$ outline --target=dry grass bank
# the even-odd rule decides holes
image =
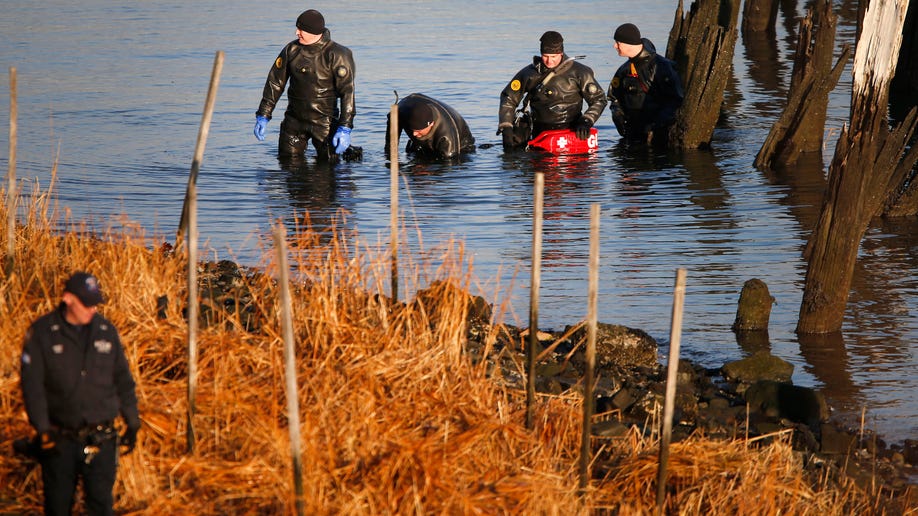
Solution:
[[[594,439],[595,476],[585,497],[577,492],[581,402],[577,396],[539,398],[533,431],[524,428],[524,393],[504,389],[463,356],[466,293],[471,274],[459,247],[444,248],[436,266],[426,263],[405,268],[408,283],[439,285],[425,303],[411,302],[389,309],[375,296],[389,280],[385,256],[357,244],[351,235],[319,236],[305,229],[289,235],[292,252],[291,263],[301,278],[293,294],[306,510],[309,514],[651,514],[655,505],[656,439],[632,434],[620,439]],[[40,476],[37,464],[10,455],[11,441],[30,432],[18,387],[18,357],[27,324],[56,304],[64,279],[75,269],[89,270],[98,275],[109,300],[101,310],[120,329],[137,381],[143,425],[137,450],[122,460],[116,491],[118,512],[134,514],[294,514],[293,477],[289,450],[280,319],[271,250],[266,251],[265,275],[247,275],[238,286],[255,309],[259,332],[245,331],[245,322],[233,314],[201,329],[195,453],[186,452],[187,327],[183,318],[186,274],[181,259],[159,252],[140,231],[78,237],[80,230],[58,235],[59,217],[47,214],[49,198],[36,196],[16,237],[15,266],[0,277],[0,439],[0,514],[40,512]],[[668,514],[861,514],[882,512],[879,500],[829,475],[818,481],[804,473],[800,457],[782,437],[761,448],[741,441],[716,442],[698,438],[672,446]],[[157,298],[169,297],[164,317],[157,316]],[[0,253],[7,248],[6,234],[0,236]]]

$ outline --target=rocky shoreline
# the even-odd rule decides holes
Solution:
[[[775,436],[790,433],[804,469],[819,474],[828,469],[842,472],[871,493],[884,490],[893,497],[906,495],[910,506],[918,506],[918,441],[908,440],[891,446],[873,432],[831,419],[829,409],[820,391],[791,384],[793,365],[762,350],[742,359],[714,368],[705,368],[686,360],[680,360],[672,439],[673,443],[697,433],[713,439],[755,438],[763,444]],[[597,327],[593,413],[597,416],[592,433],[599,438],[617,438],[636,428],[647,435],[653,434],[652,422],[659,421],[665,393],[666,367],[659,362],[657,342],[643,331],[619,325],[599,323]],[[504,324],[492,326],[492,306],[483,298],[466,294],[468,307],[466,353],[476,362],[486,361],[490,376],[512,388],[526,389],[525,371],[527,330]],[[258,313],[246,291],[246,277],[262,274],[226,260],[199,266],[201,322],[209,325],[230,315],[242,322],[247,331],[258,332],[264,315]],[[554,332],[540,331],[535,391],[555,395],[580,391],[586,365],[585,355],[586,329],[582,324]],[[434,303],[433,284],[427,291],[419,291],[413,303]],[[169,301],[163,297],[161,307]]]

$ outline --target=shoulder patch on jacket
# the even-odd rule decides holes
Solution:
[[[283,67],[283,61],[282,57],[278,56],[275,61],[275,67],[279,69]]]
[[[336,75],[340,78],[343,78],[347,76],[349,72],[347,68],[343,66],[338,66],[335,71]]]
[[[521,87],[521,84],[519,80],[514,79],[510,84],[510,89],[514,91],[519,91]]]
[[[595,94],[598,90],[599,89],[596,84],[592,82],[588,84],[587,88],[587,92],[591,94]]]
[[[611,82],[611,84],[612,88],[616,88],[619,87],[620,83],[620,79],[618,76],[614,76]]]

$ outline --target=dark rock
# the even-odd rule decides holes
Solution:
[[[640,395],[628,388],[622,388],[611,399],[611,405],[616,409],[624,411],[630,408],[637,400]]]
[[[821,425],[820,436],[820,452],[827,454],[845,454],[849,453],[856,448],[856,437],[852,434],[836,427],[835,424],[825,423]]]
[[[751,356],[743,359],[725,364],[722,369],[725,376],[728,380],[734,380],[752,384],[760,380],[770,380],[780,382],[790,382],[794,366],[788,362],[774,356],[767,352],[757,352]]]
[[[903,444],[903,449],[902,453],[907,463],[913,465],[918,465],[918,440],[906,439]]]
[[[621,437],[627,434],[629,430],[629,426],[614,420],[609,420],[605,421],[594,422],[591,426],[592,434],[596,436],[605,437]]]
[[[828,407],[822,394],[812,389],[797,386],[787,383],[768,380],[761,380],[749,387],[745,393],[745,398],[752,412],[763,414],[769,417],[786,419],[798,423],[813,425],[828,419]]]
[[[596,339],[596,370],[612,367],[625,367],[642,366],[654,368],[658,366],[657,352],[658,348],[656,341],[644,331],[614,324],[598,323]],[[573,342],[586,342],[588,329],[584,326],[572,333],[571,338]],[[572,327],[568,327],[565,332],[569,331]]]

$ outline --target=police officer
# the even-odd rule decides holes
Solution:
[[[278,150],[281,157],[302,158],[310,139],[317,153],[317,160],[329,161],[344,153],[350,146],[355,110],[355,66],[352,52],[347,48],[331,40],[323,15],[315,10],[311,9],[301,13],[296,22],[296,39],[285,46],[276,59],[267,77],[262,100],[256,114],[254,133],[259,142],[264,140],[266,126],[289,80],[287,108],[280,129]]]
[[[456,110],[444,103],[419,93],[413,93],[398,102],[398,111],[399,135],[403,129],[409,139],[405,152],[432,159],[450,159],[458,157],[462,153],[475,152],[475,140],[465,120]],[[387,124],[385,151],[388,158],[390,150],[390,135],[391,121],[387,115]]]
[[[614,45],[619,55],[628,59],[614,74],[607,92],[614,124],[619,133],[630,142],[665,143],[668,137],[668,131],[674,120],[677,109],[681,106],[684,95],[681,81],[671,61],[656,53],[654,45],[647,38],[642,38],[639,29],[634,24],[626,23],[618,27],[614,33]]]
[[[599,118],[608,101],[595,78],[591,68],[574,60],[564,53],[563,39],[560,33],[548,30],[540,38],[540,56],[534,56],[532,63],[519,71],[501,92],[498,134],[502,134],[505,151],[526,142],[513,142],[513,131],[517,107],[524,101],[523,110],[531,109],[532,139],[544,130],[560,129],[573,129],[579,139],[588,139],[591,128]],[[587,103],[587,111],[582,111],[583,101]]]
[[[140,424],[134,381],[118,333],[112,324],[97,312],[97,306],[103,299],[96,276],[78,271],[67,280],[59,307],[34,321],[27,332],[21,357],[21,385],[26,411],[30,422],[38,434],[36,448],[42,468],[45,515],[70,515],[77,483],[82,476],[86,510],[91,514],[113,514],[113,488],[115,480],[119,439],[113,424],[120,412],[127,428],[119,440],[126,454],[133,449]]]

